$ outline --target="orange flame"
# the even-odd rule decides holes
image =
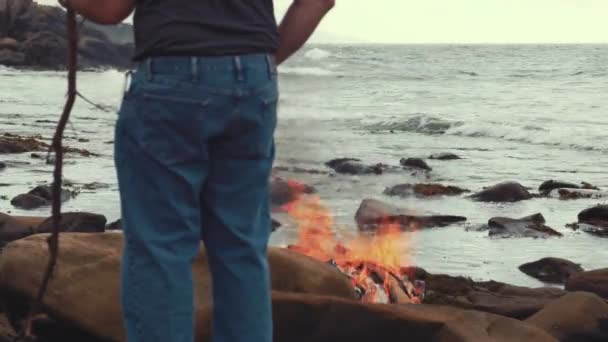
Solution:
[[[402,277],[402,266],[411,264],[409,259],[411,233],[404,233],[399,223],[391,222],[387,219],[377,230],[374,235],[358,235],[352,239],[342,242],[337,239],[334,233],[334,221],[330,210],[321,204],[319,196],[302,196],[282,208],[294,219],[298,226],[299,240],[290,249],[309,256],[324,262],[332,260],[340,267],[352,267],[363,263],[364,267],[353,280],[353,285],[367,284],[371,272],[365,265],[378,265],[380,270],[384,270],[383,279],[384,284],[379,284],[385,289],[385,293],[389,293],[389,272]],[[377,300],[377,288],[373,286],[365,286],[367,291],[365,297],[372,297],[370,301]]]

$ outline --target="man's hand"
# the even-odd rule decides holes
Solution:
[[[335,4],[335,0],[295,0],[288,10],[279,26],[280,42],[276,55],[277,65],[283,62],[304,45],[313,33],[323,18]]]
[[[58,0],[59,4],[64,7],[70,6],[73,9],[79,14],[87,19],[100,24],[117,24],[121,22],[129,16],[135,7],[135,0]]]

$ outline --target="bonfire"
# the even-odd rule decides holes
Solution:
[[[361,234],[349,239],[338,239],[335,233],[333,216],[330,210],[323,205],[319,197],[315,195],[302,196],[282,207],[298,225],[299,240],[294,244],[289,246],[291,250],[330,264],[335,267],[350,279],[355,290],[361,302],[372,303],[418,304],[424,299],[424,282],[410,279],[410,268],[404,267],[409,263],[408,256],[410,241],[412,233],[404,233],[400,224],[388,220],[377,229],[375,233],[367,234]],[[417,227],[408,227],[408,232],[415,232]],[[289,185],[298,189],[299,184],[294,182]]]

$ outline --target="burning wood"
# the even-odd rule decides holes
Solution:
[[[344,274],[350,279],[362,302],[375,303],[417,304],[422,302],[424,294],[424,282],[410,280],[403,267],[408,261],[409,244],[412,233],[404,233],[398,224],[389,221],[381,227],[376,234],[366,235],[360,235],[345,243],[338,242],[333,231],[333,218],[330,211],[321,204],[318,196],[309,196],[299,198],[283,207],[298,224],[299,234],[299,240],[296,244],[289,246],[291,250],[331,264]]]

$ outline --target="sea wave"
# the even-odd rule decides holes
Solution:
[[[279,71],[281,74],[301,76],[331,76],[335,74],[330,70],[318,67],[280,67]]]
[[[314,48],[310,50],[309,50],[305,53],[305,57],[314,60],[321,60],[331,56],[332,54],[328,51],[318,48]]]
[[[453,121],[442,119],[431,115],[419,114],[405,120],[387,121],[377,122],[366,125],[366,129],[373,131],[380,131],[403,132],[431,135],[445,135],[475,138],[483,138],[496,139],[535,145],[560,146],[571,149],[590,151],[608,151],[607,147],[596,143],[601,140],[601,134],[586,131],[570,131],[566,133],[562,130],[528,124],[524,125],[518,125],[511,122],[481,122]],[[579,136],[575,141],[564,136],[565,134]]]

